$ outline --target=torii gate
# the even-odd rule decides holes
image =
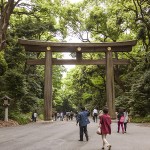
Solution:
[[[41,59],[27,60],[27,64],[34,65],[45,65],[45,73],[44,94],[44,121],[48,121],[52,119],[52,65],[101,65],[106,65],[106,86],[107,104],[109,111],[110,116],[115,119],[115,104],[114,99],[115,101],[114,82],[114,78],[113,65],[129,64],[129,60],[121,59],[122,60],[115,59],[112,57],[112,53],[115,52],[129,52],[132,50],[132,46],[135,46],[137,42],[136,40],[130,41],[120,42],[116,42],[94,43],[67,43],[49,42],[33,40],[29,40],[19,39],[19,43],[24,46],[26,51],[33,52],[45,52],[45,58]],[[68,59],[62,59],[52,58],[52,52],[68,52],[72,53],[72,52],[76,53],[76,59],[66,60]],[[104,52],[105,54],[105,58],[100,60],[86,60],[82,58],[82,53],[96,53],[99,52]]]

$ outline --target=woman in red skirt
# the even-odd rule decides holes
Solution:
[[[104,149],[105,145],[107,145],[108,149],[109,150],[111,149],[111,146],[106,139],[107,134],[111,134],[111,119],[109,115],[108,114],[108,110],[109,109],[105,108],[103,110],[103,115],[100,116],[100,123],[99,124],[101,129],[101,133],[102,137],[103,145],[102,149]]]

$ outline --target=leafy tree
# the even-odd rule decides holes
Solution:
[[[149,108],[150,106],[150,100],[149,102],[150,94],[149,95],[150,87],[150,71],[146,71],[139,79],[137,83],[133,84],[132,89],[132,93],[133,99],[131,103],[132,107],[132,109],[134,112],[134,114],[138,114],[145,117],[148,114],[150,114]]]
[[[78,3],[72,4],[67,0],[58,0],[54,1],[40,0],[34,0],[25,2],[20,0],[10,0],[6,1],[4,0],[0,2],[1,7],[0,30],[0,85],[0,96],[7,94],[13,99],[12,104],[12,110],[13,112],[15,107],[18,111],[25,113],[36,109],[42,112],[39,106],[43,106],[44,69],[44,66],[30,66],[26,64],[26,59],[32,58],[37,59],[44,58],[44,53],[33,53],[25,52],[23,48],[18,43],[18,38],[22,38],[55,41],[65,41],[67,36],[77,37],[83,42],[113,42],[138,39],[138,43],[137,44],[130,53],[114,53],[112,57],[118,59],[123,58],[131,60],[131,64],[127,66],[125,65],[114,65],[116,97],[116,107],[120,107],[123,106],[142,116],[149,114],[149,74],[150,58],[149,45],[150,40],[149,29],[150,29],[149,22],[149,1],[133,0],[134,1],[126,0],[95,0],[85,0]],[[69,72],[66,78],[62,80],[62,74],[66,69],[62,66],[53,66],[53,106],[59,110],[64,110],[78,109],[79,105],[84,105],[90,110],[97,106],[100,110],[106,103],[105,74],[105,67],[99,65],[95,66],[89,65],[91,66],[79,66]],[[96,54],[90,53],[92,54],[83,54],[83,59],[103,59],[106,55],[101,53]],[[62,58],[62,54],[54,53],[53,58]],[[76,56],[72,53],[72,57]]]
[[[0,9],[1,10],[0,13],[0,50],[4,49],[6,45],[6,39],[7,41],[6,35],[9,24],[11,14],[12,16],[13,11],[16,6],[21,0],[17,0],[15,3],[15,0],[11,0],[5,1],[7,0],[1,0],[0,5],[1,6]]]
[[[6,93],[10,96],[13,100],[11,104],[12,112],[15,111],[26,113],[30,111],[36,110],[43,111],[39,108],[43,105],[42,100],[43,102],[44,72],[44,67],[40,66],[30,66],[26,65],[26,58],[42,58],[44,57],[43,53],[33,54],[29,53],[25,53],[24,49],[18,43],[18,38],[24,37],[25,38],[32,39],[51,40],[51,39],[56,41],[56,37],[54,40],[54,35],[58,29],[54,27],[56,23],[53,13],[49,10],[52,10],[52,7],[48,5],[40,5],[37,3],[25,3],[23,5],[19,3],[16,8],[13,12],[9,21],[10,23],[9,27],[7,31],[7,45],[3,54],[1,51],[1,58],[0,62],[1,66],[1,75],[0,81],[4,86],[0,87],[0,94],[1,96]],[[56,96],[58,92],[57,91],[61,85],[61,71],[63,71],[63,67],[59,66],[54,66],[53,70],[54,72],[54,76],[53,80],[54,86],[53,97],[55,102]],[[54,54],[54,57],[62,57],[62,55],[58,54]],[[49,11],[52,14],[45,13]]]

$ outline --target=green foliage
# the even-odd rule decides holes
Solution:
[[[4,57],[4,52],[2,50],[0,53],[0,76],[4,74],[4,73],[7,69],[7,64]]]
[[[85,106],[90,110],[91,110],[95,107],[102,108],[105,104],[106,102],[104,97],[106,96],[102,93],[105,91],[104,85],[103,87],[104,83],[103,73],[99,71],[97,67],[91,66],[83,66],[81,67],[76,67],[75,69],[71,70],[67,76],[64,81],[65,92],[64,97],[74,104],[76,107],[74,108],[78,109],[81,105]],[[102,78],[101,76],[102,74]]]
[[[3,102],[1,100],[0,102],[0,113],[1,111],[0,116],[0,120],[4,120],[5,111],[3,106]]]
[[[17,70],[13,69],[15,70],[11,69],[13,70],[7,70],[5,73],[4,79],[5,83],[5,85],[4,85],[6,89],[5,90],[10,92],[8,93],[12,96],[9,97],[16,97],[20,98],[19,97],[21,98],[23,94],[24,96],[26,93],[26,88],[25,84],[26,84],[24,75],[20,74]]]
[[[29,114],[25,114],[18,112],[13,111],[15,112],[11,113],[10,117],[19,123],[20,125],[29,123],[30,121],[31,123],[31,115]]]
[[[44,67],[28,66],[26,64],[26,58],[41,58],[45,55],[41,54],[33,54],[25,53],[24,49],[18,45],[18,38],[22,37],[30,39],[54,40],[54,36],[59,29],[55,20],[55,15],[58,15],[54,12],[60,10],[54,10],[51,2],[46,1],[40,2],[42,1],[35,1],[28,10],[29,4],[25,4],[21,7],[17,7],[14,12],[14,13],[11,17],[10,22],[10,26],[8,32],[7,39],[8,43],[4,54],[1,53],[0,58],[0,62],[3,66],[1,68],[2,72],[1,72],[3,76],[0,77],[0,83],[4,86],[0,86],[0,96],[6,94],[12,98],[10,106],[10,113],[17,111],[23,113],[25,113],[36,110],[40,112],[38,113],[43,113],[43,105],[44,99],[43,101],[44,75]],[[63,71],[63,67],[57,66],[53,68],[54,74],[53,79],[54,95],[53,93],[54,102],[57,101],[58,90],[61,85],[61,71]],[[63,55],[60,54],[53,54],[56,56],[59,58]],[[55,7],[56,9],[56,4]]]
[[[138,123],[150,123],[150,117],[133,117],[131,120],[131,122]]]
[[[146,116],[150,112],[149,107],[150,109],[150,95],[149,90],[150,92],[150,71],[146,71],[139,79],[136,83],[134,83],[132,87],[132,91],[130,92],[132,92],[133,100],[132,102],[134,114],[138,114],[142,116]]]
[[[27,113],[31,111],[32,110],[33,111],[37,109],[38,107],[38,103],[37,105],[38,99],[38,98],[33,96],[29,94],[30,95],[26,95],[21,99],[20,104],[20,108],[23,113]]]
[[[72,4],[66,0],[62,1],[58,0],[54,1],[40,0],[32,0],[31,4],[26,4],[26,3],[18,5],[11,16],[7,33],[7,45],[5,51],[0,53],[0,94],[1,98],[5,94],[12,98],[10,109],[10,113],[13,114],[12,117],[16,116],[17,120],[20,122],[27,120],[25,116],[19,114],[30,112],[36,110],[41,114],[43,113],[44,97],[43,93],[44,85],[44,66],[32,66],[26,65],[26,59],[31,58],[44,58],[44,53],[25,53],[24,49],[17,43],[19,38],[35,39],[36,40],[65,41],[68,36],[77,37],[83,42],[87,41],[96,42],[122,41],[136,39],[140,40],[130,53],[126,54],[125,53],[113,54],[114,58],[123,58],[131,60],[131,64],[127,66],[114,66],[115,80],[115,85],[116,107],[123,107],[128,108],[133,115],[137,114],[141,116],[145,116],[150,113],[150,97],[149,93],[150,89],[150,74],[149,70],[150,62],[150,50],[149,46],[150,41],[149,24],[149,1],[113,0],[109,1],[101,0],[94,1],[92,0],[84,0],[83,2]],[[66,69],[62,66],[53,66],[53,107],[58,110],[62,111],[67,111],[77,109],[82,105],[86,106],[90,110],[97,106],[99,110],[106,105],[106,96],[105,83],[106,85],[105,67],[99,65],[91,66],[84,66],[76,67],[68,73],[66,78],[62,80],[62,74]],[[99,54],[83,54],[83,59],[103,59],[106,55],[101,53]],[[53,58],[62,58],[62,54],[53,54]],[[3,111],[3,107],[0,106],[0,111]],[[4,115],[0,115],[1,119]],[[19,112],[21,113],[15,113],[15,111]],[[2,106],[2,101],[0,104]]]
[[[38,115],[38,119],[43,120],[44,120],[44,118],[43,114],[39,114],[41,115]]]

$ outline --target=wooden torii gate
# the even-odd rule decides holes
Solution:
[[[29,40],[19,39],[19,43],[24,46],[26,51],[33,52],[45,52],[45,58],[41,59],[27,60],[27,64],[34,65],[45,65],[45,69],[44,98],[44,121],[48,121],[52,119],[52,65],[101,65],[99,64],[107,66],[106,67],[106,86],[107,104],[109,111],[110,116],[115,119],[115,104],[114,99],[115,101],[114,82],[114,74],[113,65],[129,64],[129,60],[121,59],[114,59],[112,55],[114,51],[115,52],[129,52],[132,50],[132,46],[135,46],[137,42],[136,40],[130,41],[120,42],[116,42],[94,43],[67,43],[49,42],[33,40]],[[105,53],[105,57],[104,59],[96,60],[86,60],[82,58],[82,53],[96,53],[98,52],[103,52]],[[76,59],[62,59],[52,58],[52,52],[65,52],[76,53]]]

